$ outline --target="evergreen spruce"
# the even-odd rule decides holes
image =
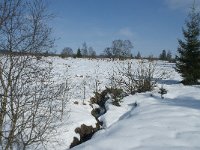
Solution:
[[[198,83],[198,79],[200,79],[200,42],[199,38],[200,32],[200,15],[198,11],[196,10],[194,6],[193,7],[190,13],[189,14],[188,18],[186,21],[186,26],[187,27],[183,28],[184,42],[183,40],[179,40],[179,47],[177,51],[178,51],[178,56],[176,56],[176,61],[177,59],[176,66],[176,70],[180,73],[183,78],[183,79],[182,83],[188,85],[196,84]]]
[[[82,56],[80,48],[77,50],[77,52],[76,57],[79,58],[83,57]]]
[[[170,62],[172,59],[172,54],[170,50],[169,49],[166,56],[166,60]]]
[[[164,96],[162,95],[167,94],[167,90],[163,87],[163,84],[162,86],[159,90],[158,93],[160,94],[162,99],[164,99]]]
[[[159,57],[160,60],[166,60],[167,57],[166,50],[162,50],[162,52]]]
[[[136,59],[141,59],[141,55],[139,51],[138,52],[136,56]]]

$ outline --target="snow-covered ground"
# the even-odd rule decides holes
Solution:
[[[135,149],[140,150],[158,150],[162,149],[185,150],[193,150],[200,149],[199,143],[200,139],[200,86],[184,86],[178,83],[181,79],[179,75],[173,69],[174,64],[171,64],[163,62],[158,62],[158,65],[163,68],[170,71],[170,76],[165,80],[161,82],[168,91],[163,100],[158,93],[158,88],[151,92],[141,93],[126,97],[122,100],[121,107],[113,106],[109,101],[106,103],[107,113],[100,117],[99,119],[104,121],[103,129],[95,134],[92,139],[80,145],[72,148],[76,150],[112,150],[110,149],[129,150]],[[47,146],[48,149],[53,149],[64,150],[69,148],[74,136],[79,137],[73,130],[83,124],[95,126],[96,121],[91,114],[92,107],[89,104],[90,97],[94,95],[93,93],[95,89],[95,79],[100,80],[99,90],[102,90],[109,85],[109,77],[112,73],[115,67],[125,63],[126,62],[114,62],[107,60],[67,59],[55,58],[48,58],[52,60],[55,74],[55,80],[60,81],[69,78],[71,90],[70,90],[68,107],[69,113],[63,116],[62,122],[57,129],[57,133],[54,138],[55,142],[50,142]],[[86,97],[84,101],[85,105],[83,103],[84,96],[83,91],[85,85],[86,89]],[[133,106],[136,101],[138,105],[138,107]],[[73,104],[76,100],[79,104]],[[157,87],[161,87],[160,83]]]
[[[104,149],[109,150],[113,149],[118,150],[124,149],[127,150],[158,150],[162,149],[171,150],[200,150],[199,140],[200,142],[200,89],[193,87],[185,87],[181,85],[177,84],[175,85],[170,85],[166,86],[168,93],[165,97],[165,99],[161,99],[159,95],[155,93],[152,97],[149,93],[139,94],[131,96],[124,98],[124,103],[128,104],[134,108],[120,116],[118,116],[118,120],[113,124],[109,126],[105,129],[96,134],[91,140],[73,149],[90,150],[100,150]],[[135,108],[131,104],[136,101],[139,103],[139,106]],[[115,115],[118,111],[116,110],[112,112],[111,117],[117,118]],[[107,117],[107,120],[114,120],[109,117]]]

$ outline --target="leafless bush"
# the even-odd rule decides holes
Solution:
[[[111,87],[116,88],[116,87],[121,88],[129,94],[135,94],[136,92],[140,92],[151,91],[155,87],[158,80],[165,78],[168,74],[165,70],[159,69],[158,71],[156,61],[148,60],[137,60],[137,63],[130,62],[124,63],[115,69],[113,71],[113,76],[112,74],[110,78],[111,82]]]
[[[53,41],[51,38],[51,30],[47,25],[46,21],[51,17],[46,10],[46,6],[42,0],[24,1],[26,0],[2,0],[0,3],[0,50],[7,53],[0,58],[0,146],[2,150],[15,149],[26,149],[30,148],[41,149],[41,145],[44,145],[49,140],[49,136],[55,131],[56,121],[61,118],[64,106],[63,99],[63,94],[67,92],[66,83],[62,83],[56,84],[53,78],[52,67],[51,63],[48,62],[43,59],[37,59],[38,55],[49,49],[53,46]]]
[[[51,132],[55,129],[55,123],[62,116],[63,102],[62,95],[64,91],[63,84],[55,84],[52,76],[51,67],[46,65],[42,67],[40,66],[45,64],[45,62],[32,61],[34,60],[29,58],[30,64],[26,61],[26,65],[31,66],[30,68],[22,68],[25,66],[12,66],[13,68],[8,72],[6,71],[12,67],[10,65],[6,66],[4,65],[7,69],[2,70],[3,76],[1,76],[2,82],[1,80],[2,90],[1,88],[2,97],[1,106],[3,119],[1,120],[1,131],[2,149],[13,148],[13,147],[26,148],[34,143],[39,144],[46,141]]]

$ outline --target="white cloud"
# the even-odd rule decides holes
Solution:
[[[167,4],[169,8],[173,9],[177,9],[188,10],[193,5],[194,1],[194,0],[165,0],[166,5]],[[200,5],[200,0],[195,0],[195,5],[196,5],[198,9]]]
[[[132,33],[131,29],[126,27],[127,28],[123,28],[119,30],[119,34],[126,37],[133,37],[133,31]]]

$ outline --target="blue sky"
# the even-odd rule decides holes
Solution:
[[[174,55],[178,46],[177,38],[182,38],[182,29],[189,8],[193,2],[193,0],[48,0],[50,11],[55,14],[56,17],[51,24],[53,28],[53,35],[56,39],[55,45],[56,45],[55,49],[59,52],[65,47],[71,47],[76,52],[79,47],[81,47],[83,42],[86,42],[88,46],[92,46],[96,50],[98,54],[102,53],[105,47],[111,46],[111,41],[118,39],[129,39],[133,44],[135,48],[131,51],[135,56],[139,50],[143,56],[147,56],[151,54],[157,55],[164,49],[171,50]],[[196,5],[200,4],[200,0],[196,0]]]

